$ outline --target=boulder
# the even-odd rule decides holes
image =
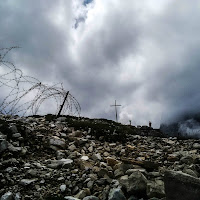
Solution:
[[[128,193],[133,194],[143,194],[141,193],[145,194],[146,192],[147,184],[147,180],[145,176],[139,171],[137,171],[133,172],[130,176],[126,175],[121,177],[119,181],[123,188],[124,187]]]
[[[199,200],[200,194],[200,179],[194,177],[187,174],[181,172],[171,171],[166,171],[164,177],[165,191],[167,200]]]

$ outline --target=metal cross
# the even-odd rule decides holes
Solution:
[[[116,103],[116,99],[115,101],[115,105],[111,105],[111,106],[115,106],[116,116],[116,122],[118,122],[117,110],[117,106],[121,106],[122,105],[117,105]]]

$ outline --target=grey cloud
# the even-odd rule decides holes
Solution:
[[[78,99],[82,107],[82,115],[95,117],[114,118],[113,112],[109,105],[116,100],[123,105],[120,109],[120,120],[125,123],[131,117],[135,124],[141,123],[145,124],[151,119],[154,126],[158,127],[161,113],[164,119],[189,111],[194,112],[200,108],[198,90],[200,69],[199,65],[200,61],[198,53],[200,48],[200,42],[199,38],[200,28],[198,21],[199,17],[199,3],[193,0],[189,2],[185,0],[180,2],[168,1],[161,13],[155,13],[146,5],[145,1],[105,1],[94,0],[91,4],[83,5],[81,0],[79,9],[86,9],[76,15],[72,1],[39,1],[28,1],[22,0],[18,4],[14,4],[15,1],[0,2],[0,25],[1,29],[0,46],[20,45],[22,48],[10,54],[10,59],[25,71],[49,83],[63,82],[64,86]],[[84,16],[84,20],[78,23],[76,30],[73,25],[77,17]],[[145,61],[136,61],[138,56]],[[103,8],[97,8],[99,4]],[[61,14],[61,20],[57,14]]]

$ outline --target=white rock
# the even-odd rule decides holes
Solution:
[[[82,156],[81,159],[86,161],[90,159],[89,158],[88,156]]]
[[[16,200],[20,200],[21,199],[21,195],[18,191],[18,194],[17,192],[14,198]]]
[[[13,195],[12,192],[9,192],[5,193],[5,194],[1,196],[1,200],[12,200],[13,199]]]
[[[60,186],[60,188],[61,192],[65,192],[66,190],[66,185],[64,184]]]

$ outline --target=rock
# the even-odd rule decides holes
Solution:
[[[14,138],[17,138],[21,137],[21,134],[19,133],[15,133],[11,136]]]
[[[16,193],[14,199],[16,200],[20,200],[21,199],[21,195],[18,191],[18,193]]]
[[[60,189],[62,193],[66,191],[66,185],[64,184],[60,186]]]
[[[1,196],[1,200],[12,200],[13,199],[13,195],[12,192],[8,191],[10,192],[8,192]]]
[[[133,173],[130,176],[126,175],[121,177],[119,181],[123,188],[124,187],[128,193],[133,194],[141,194],[141,193],[145,194],[146,192],[147,184],[147,180],[146,178],[141,172],[137,171]]]
[[[70,168],[72,166],[73,160],[71,159],[61,159],[57,161],[62,165],[63,168]]]
[[[124,172],[120,169],[116,169],[114,172],[114,176],[117,178],[124,175]]]
[[[180,159],[179,156],[180,155],[178,155],[174,153],[175,154],[169,154],[167,160],[171,162],[174,162],[179,160]]]
[[[88,150],[91,154],[93,151],[93,146],[90,146],[88,149]]]
[[[180,159],[180,163],[188,164],[192,164],[194,161],[193,157],[191,156],[185,156]]]
[[[133,196],[130,196],[128,200],[138,200],[138,198],[132,195]],[[140,200],[142,200],[141,198]]]
[[[39,179],[22,179],[19,183],[20,185],[25,186],[29,185],[33,183]]]
[[[137,171],[139,171],[144,174],[148,174],[147,173],[146,169],[140,168],[136,169],[130,169],[125,172],[125,174],[130,175],[134,172]]]
[[[1,141],[0,142],[0,153],[4,151],[8,148],[8,142],[5,140]]]
[[[70,168],[72,166],[73,160],[69,159],[62,159],[58,160],[52,160],[50,164],[48,166],[49,168],[56,169],[61,167],[64,168]]]
[[[17,126],[13,124],[14,125],[12,125],[9,127],[12,132],[13,133],[17,133],[18,131]]]
[[[148,181],[147,188],[147,196],[150,198],[155,197],[160,198],[165,197],[164,182],[161,180],[157,180],[149,182]]]
[[[65,122],[67,118],[65,117],[58,117],[56,120],[59,122]]]
[[[99,198],[95,196],[86,196],[88,197],[84,197],[83,200],[99,200]]]
[[[73,144],[69,146],[68,148],[72,153],[75,149],[76,151],[76,146]]]
[[[65,157],[65,153],[60,150],[56,151],[56,156],[58,160],[64,158]]]
[[[193,146],[194,149],[200,149],[200,144],[198,143],[194,143]]]
[[[81,170],[85,170],[92,169],[93,168],[93,164],[87,161],[81,160],[79,160],[78,163],[81,169]]]
[[[120,162],[115,159],[111,157],[107,157],[106,160],[107,160],[107,164],[112,167],[113,167]]]
[[[87,183],[87,187],[90,189],[92,189],[93,185],[94,185],[94,181],[90,181]]]
[[[9,143],[8,146],[8,150],[11,152],[17,153],[21,152],[22,148],[20,147],[14,147],[13,145]]]
[[[100,154],[98,152],[97,154],[93,154],[92,157],[92,159],[95,161],[103,159],[102,158]]]
[[[82,199],[87,196],[90,195],[90,190],[86,188],[86,189],[81,190],[79,193],[74,196],[77,198]]]
[[[164,177],[165,191],[167,200],[199,200],[200,194],[200,179],[196,178],[184,173],[180,172],[170,171],[166,171]]]
[[[186,169],[186,167],[183,171],[183,172],[192,176],[198,178],[197,174],[192,170],[190,169]]]
[[[108,196],[108,200],[126,200],[126,198],[120,188],[114,188],[112,189],[111,189]]]
[[[59,138],[60,137],[54,136],[49,140],[49,144],[57,147],[65,149],[66,148],[66,144],[65,141],[64,141]]]
[[[71,196],[67,196],[65,197],[64,198],[64,199],[69,200],[81,200],[79,199]]]
[[[85,161],[89,160],[89,157],[87,156],[83,156],[82,155],[81,160],[85,160]]]

